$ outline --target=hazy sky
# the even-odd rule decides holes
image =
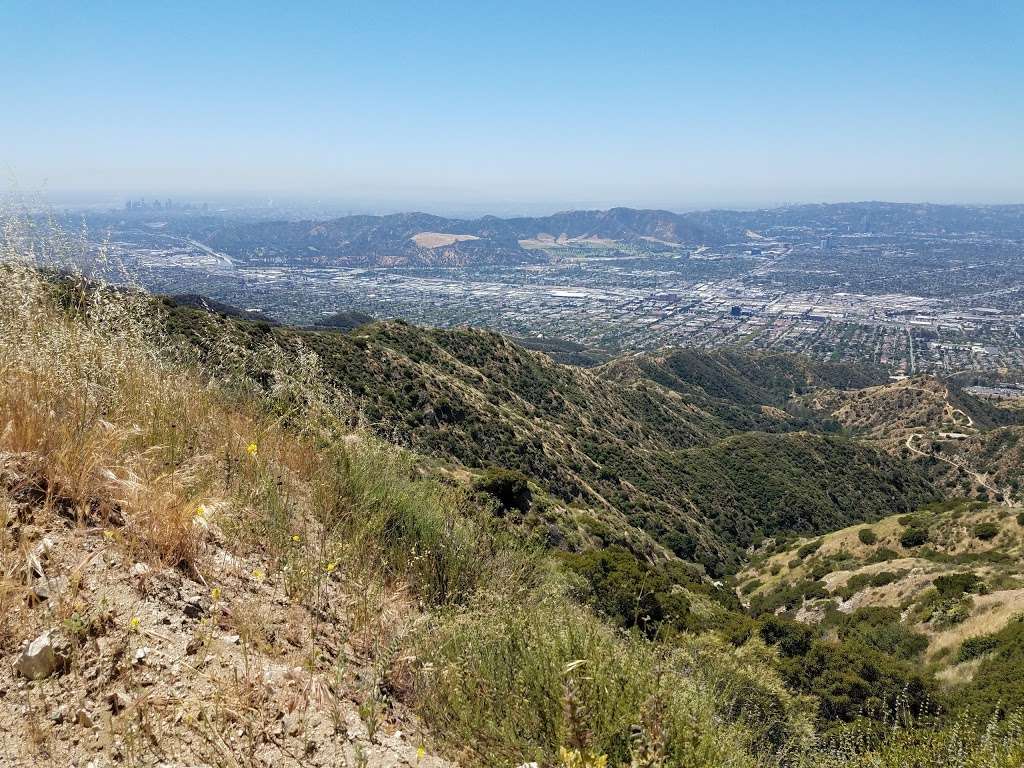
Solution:
[[[5,96],[0,116],[0,168],[19,188],[140,195],[244,193],[393,201],[422,209],[448,205],[635,204],[667,207],[854,199],[1024,202],[1024,2],[837,2],[568,2],[250,3],[53,2],[0,0],[0,68]]]

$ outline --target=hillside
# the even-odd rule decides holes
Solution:
[[[757,210],[710,210],[681,213],[619,207],[606,210],[571,210],[544,216],[453,218],[418,212],[347,216],[324,220],[237,220],[203,213],[160,210],[159,231],[192,240],[244,264],[284,263],[337,266],[455,267],[469,265],[536,263],[559,257],[559,248],[583,245],[605,249],[640,250],[651,253],[732,243],[749,243],[752,237],[788,235],[798,231],[817,231],[842,236],[918,237],[926,233],[941,236],[979,236],[1016,240],[1024,236],[1024,218],[1019,205],[971,206],[863,202],[788,206]],[[149,243],[153,233],[148,228],[157,211],[145,207],[141,210],[90,214],[90,225],[101,231],[117,229],[120,237]],[[80,223],[70,219],[64,223],[72,230]]]
[[[315,323],[315,327],[321,327],[334,329],[343,332],[348,332],[374,321],[374,318],[366,313],[355,311],[341,311],[322,318]]]
[[[368,325],[349,335],[307,333],[245,324],[233,326],[248,346],[270,338],[283,345],[302,343],[315,352],[332,384],[352,395],[364,420],[382,435],[398,434],[410,448],[472,470],[494,467],[517,470],[532,479],[549,498],[530,512],[524,523],[567,540],[570,547],[620,543],[647,557],[668,551],[720,575],[737,567],[742,549],[783,524],[805,533],[824,532],[833,526],[908,510],[937,496],[919,472],[871,447],[834,434],[836,426],[791,403],[793,396],[821,383],[873,381],[874,374],[782,355],[677,352],[667,356],[625,358],[591,369],[559,365],[494,333],[468,329],[432,330],[390,321]],[[176,313],[170,317],[170,328],[186,337],[207,322],[201,315]],[[736,491],[733,483],[738,476],[765,494]],[[864,489],[859,504],[846,504],[852,487]]]
[[[212,299],[208,297],[194,294],[168,296],[163,299],[164,303],[172,307],[176,306],[193,308],[202,310],[225,317],[246,320],[254,322],[263,322],[277,325],[277,321],[258,312],[244,310],[229,304]]]
[[[872,643],[890,643],[886,650],[922,665],[935,675],[958,706],[975,708],[988,716],[998,708],[1011,709],[1024,704],[1024,688],[1019,685],[1018,671],[1024,668],[1020,639],[1024,634],[1024,513],[1020,509],[963,501],[931,505],[912,515],[888,517],[872,525],[852,526],[814,539],[773,546],[757,554],[750,566],[737,576],[740,592],[756,614],[783,614],[826,631],[851,632],[863,621],[876,628]],[[1012,678],[999,680],[1000,673]]]
[[[1023,457],[1017,447],[1021,432],[1022,413],[1005,410],[969,394],[956,382],[929,376],[917,377],[852,391],[821,389],[805,397],[809,409],[834,419],[860,438],[915,463],[948,493],[984,500],[1011,501],[1016,500],[1022,481],[1021,470]]]

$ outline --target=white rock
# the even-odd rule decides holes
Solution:
[[[41,560],[45,560],[48,559],[50,553],[55,546],[53,540],[49,537],[43,537],[35,546],[32,551],[33,555]]]
[[[24,650],[15,665],[16,671],[24,677],[34,680],[43,679],[50,676],[64,667],[68,659],[68,649],[57,639],[52,636],[51,630],[47,630],[32,641]]]

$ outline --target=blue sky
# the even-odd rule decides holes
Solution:
[[[27,2],[0,1],[0,64],[8,107],[0,117],[0,168],[19,188],[160,195],[241,193],[377,200],[426,209],[472,205],[512,210],[526,205],[629,204],[677,208],[801,201],[868,199],[996,202],[1024,200],[1024,2],[1014,2],[601,2],[273,3]]]

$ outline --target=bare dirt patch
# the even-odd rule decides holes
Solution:
[[[418,247],[431,249],[441,247],[447,247],[459,242],[475,240],[481,239],[476,236],[460,234],[451,234],[431,232],[422,232],[414,235],[410,238]]]

